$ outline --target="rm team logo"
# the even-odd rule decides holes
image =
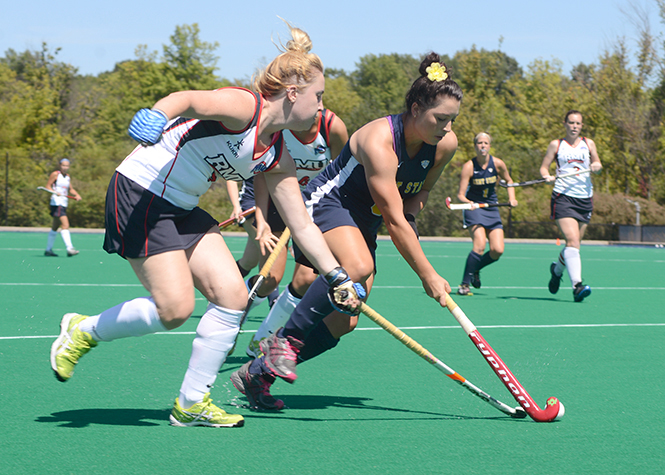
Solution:
[[[227,181],[242,181],[243,179],[228,161],[222,152],[218,155],[213,157],[205,156],[204,161],[210,165],[215,172],[209,179],[208,181],[216,181],[215,173],[217,174]]]
[[[430,162],[429,160],[423,160],[422,162],[421,160],[421,165],[423,169],[427,169],[428,166]]]

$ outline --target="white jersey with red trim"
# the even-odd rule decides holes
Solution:
[[[559,146],[556,155],[557,171],[557,175],[569,173],[584,169],[589,169],[590,165],[590,152],[585,138],[582,138],[575,148],[569,144],[566,140],[562,139],[559,142]],[[593,195],[593,186],[591,180],[590,173],[584,173],[578,175],[556,179],[553,192],[575,198],[591,198]]]
[[[229,130],[221,122],[180,117],[171,120],[165,128],[161,139],[157,144],[145,147],[137,146],[131,154],[117,167],[118,172],[151,192],[184,209],[191,209],[197,206],[200,197],[216,181],[218,176],[226,180],[239,181],[248,179],[277,165],[281,156],[283,140],[281,132],[274,134],[271,145],[260,154],[256,153],[257,132],[264,99],[260,95],[252,93],[256,99],[256,109],[252,119],[245,129],[238,131]]]
[[[329,138],[330,125],[335,116],[334,112],[324,109],[321,116],[317,133],[314,139],[308,143],[304,143],[289,130],[283,131],[284,143],[295,163],[297,179],[302,191],[306,187],[310,180],[317,176],[333,159],[328,142]]]
[[[50,205],[57,206],[68,207],[68,201],[67,194],[68,196],[71,180],[70,174],[65,175],[61,172],[57,170],[57,177],[52,187],[56,194],[51,194]]]

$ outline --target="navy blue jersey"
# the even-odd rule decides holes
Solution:
[[[497,203],[498,201],[495,188],[498,174],[494,162],[493,158],[490,154],[487,166],[484,170],[478,163],[475,156],[472,161],[473,165],[473,175],[470,180],[466,193],[466,198],[475,203]]]
[[[340,155],[313,180],[309,184],[303,193],[309,213],[323,232],[344,224],[332,217],[331,209],[345,208],[355,223],[370,235],[376,235],[382,222],[382,217],[370,193],[364,168],[352,154],[348,142]],[[392,131],[393,141],[393,148],[398,158],[398,169],[395,179],[400,194],[403,200],[420,192],[429,171],[434,165],[436,146],[424,143],[414,158],[408,156],[405,144],[402,114],[387,116]]]

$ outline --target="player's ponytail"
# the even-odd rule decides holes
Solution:
[[[406,96],[406,103],[407,111],[411,112],[413,104],[417,104],[422,108],[426,109],[432,106],[439,95],[443,95],[454,98],[461,102],[463,97],[463,93],[460,87],[452,78],[452,70],[442,62],[440,57],[437,53],[431,52],[422,61],[419,68],[420,77],[414,81]]]
[[[323,65],[318,55],[309,52],[312,48],[312,43],[308,34],[302,30],[293,26],[284,20],[290,31],[291,39],[284,45],[277,45],[278,49],[283,52],[273,60],[267,67],[256,74],[253,81],[253,89],[265,96],[269,97],[278,94],[291,85],[301,85],[310,83],[315,69],[323,73]]]

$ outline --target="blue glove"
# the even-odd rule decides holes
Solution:
[[[164,128],[168,121],[168,118],[165,113],[157,109],[142,109],[135,114],[128,129],[128,135],[143,145],[149,145],[156,144],[160,139]]]
[[[352,282],[347,273],[342,267],[338,267],[324,276],[330,287],[328,291],[328,297],[330,301],[337,310],[350,315],[359,315],[361,306],[353,307],[343,304],[351,296],[361,300],[367,296],[364,288],[361,284]]]

